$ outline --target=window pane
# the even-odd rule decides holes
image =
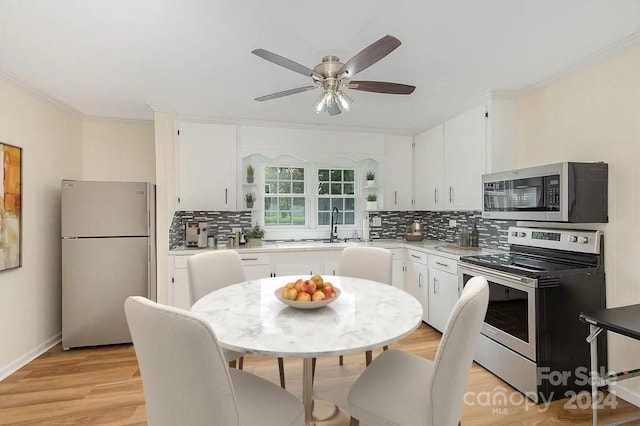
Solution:
[[[330,202],[329,198],[319,198],[318,201],[318,210],[321,211],[326,211],[330,210]]]
[[[291,192],[291,182],[286,182],[280,181],[278,184],[278,193],[281,194],[290,194]]]
[[[292,223],[291,216],[291,212],[285,211],[281,211],[279,215],[279,223],[282,224],[290,224]]]
[[[273,197],[265,197],[265,207],[264,205],[265,210],[269,210],[273,209],[277,207],[277,198]]]
[[[329,194],[329,183],[320,183],[319,186],[318,190],[318,194],[321,195]]]
[[[355,182],[355,170],[351,169],[346,169],[348,170],[344,170],[344,176],[343,180],[346,182]]]
[[[354,195],[355,193],[355,189],[354,184],[350,183],[345,183],[344,186],[344,194],[350,195]]]
[[[291,198],[289,197],[282,197],[278,199],[278,207],[280,211],[287,210],[291,210]]]
[[[277,168],[275,167],[265,167],[265,179],[276,179],[277,177]]]
[[[329,170],[327,169],[319,169],[318,172],[318,181],[321,182],[326,181],[324,182],[329,181]]]
[[[341,195],[342,193],[342,184],[340,183],[331,183],[331,194],[334,195]]]
[[[318,225],[330,225],[330,213],[328,212],[319,212],[318,217]]]
[[[343,223],[350,224],[354,224],[355,222],[355,213],[353,212],[345,212],[345,222]]]
[[[292,179],[295,180],[299,180],[303,181],[304,179],[304,168],[293,168],[292,171]]]
[[[271,180],[265,182],[265,194],[277,193],[276,192],[277,186],[277,182],[275,181],[271,181]]]
[[[296,225],[305,225],[305,217],[304,212],[294,211],[293,214],[293,224]]]
[[[273,211],[265,211],[265,225],[272,225],[277,224],[277,212]]]
[[[331,198],[331,209],[334,209],[332,208],[337,207],[340,211],[344,210],[344,199],[340,198]]]
[[[303,211],[305,210],[305,198],[301,197],[294,197],[293,200],[293,208],[294,210]]]
[[[291,179],[291,169],[289,168],[279,168],[278,173],[278,178],[282,180],[282,179],[289,180]]]
[[[338,181],[342,181],[342,170],[333,170],[332,168],[331,173],[331,181],[334,182]]]
[[[293,182],[292,187],[292,193],[297,194],[303,194],[305,193],[304,188],[304,182]]]
[[[350,210],[355,211],[355,199],[353,198],[346,198],[345,201],[345,210]]]

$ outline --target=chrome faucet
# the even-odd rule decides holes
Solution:
[[[336,207],[334,207],[331,214],[330,236],[330,238],[329,242],[332,242],[337,241],[338,237],[337,228],[338,217],[339,213],[339,209]]]

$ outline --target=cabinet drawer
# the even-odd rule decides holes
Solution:
[[[410,261],[427,265],[428,263],[428,257],[427,253],[411,249],[407,249],[407,259]]]
[[[449,258],[438,256],[431,255],[429,258],[429,266],[435,269],[438,269],[452,274],[457,275],[458,270],[457,265],[457,261]]]
[[[247,253],[243,254],[241,253],[240,255],[243,266],[258,265],[262,265],[269,264],[270,262],[269,254],[263,253]]]

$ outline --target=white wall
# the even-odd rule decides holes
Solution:
[[[0,77],[0,141],[22,148],[22,267],[0,272],[0,379],[30,360],[29,356],[35,355],[59,339],[61,326],[60,182],[64,178],[82,178],[82,118],[74,113],[35,96]]]
[[[154,123],[150,121],[115,121],[88,119],[83,122],[83,180],[105,180],[155,182],[155,154]]]
[[[605,236],[605,261],[607,288],[607,307],[640,303],[640,277],[637,265],[640,258],[640,48],[623,55],[557,82],[548,87],[522,96],[518,101],[518,164],[524,166],[569,160],[580,161],[604,161],[609,163],[609,223],[601,226]],[[635,368],[640,355],[640,342],[610,334],[609,339],[610,368],[619,369]],[[589,350],[586,346],[575,350]]]

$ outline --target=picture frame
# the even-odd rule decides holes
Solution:
[[[22,148],[4,143],[0,141],[0,271],[22,267]]]

